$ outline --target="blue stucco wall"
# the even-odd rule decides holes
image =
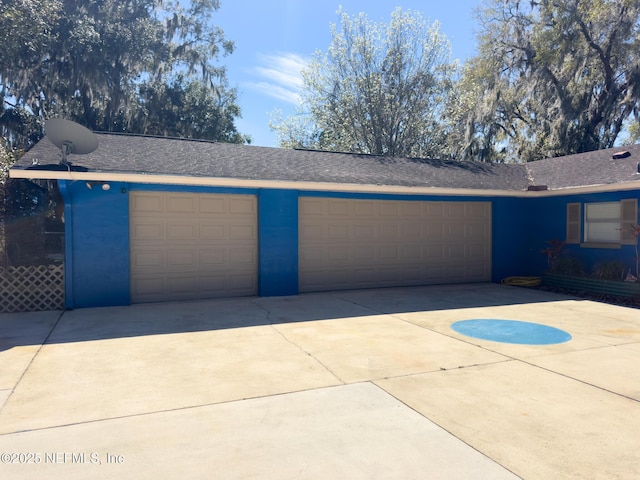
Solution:
[[[566,240],[566,204],[574,203],[612,202],[632,198],[640,199],[640,189],[632,191],[584,194],[546,197],[532,199],[532,205],[529,210],[532,226],[528,241],[530,247],[539,253],[534,257],[536,261],[530,266],[532,275],[541,275],[547,267],[546,257],[538,252],[547,246],[546,242],[553,239]],[[635,250],[633,245],[622,245],[618,248],[599,248],[587,247],[576,244],[565,246],[564,253],[581,260],[588,272],[600,263],[612,261],[621,261],[629,268],[635,270]],[[584,207],[582,213],[582,232],[584,232]],[[636,219],[636,223],[640,223],[640,219]]]
[[[291,190],[272,190],[262,189],[258,195],[259,269],[259,296],[273,296],[294,295],[298,293],[298,192]]]
[[[480,196],[404,195],[322,192],[299,192],[295,190],[224,188],[117,183],[111,182],[111,189],[105,192],[98,186],[88,190],[84,182],[59,181],[65,202],[65,222],[66,244],[65,271],[66,307],[72,308],[130,304],[129,263],[129,191],[142,190],[169,191],[183,191],[199,193],[254,194],[258,200],[258,291],[260,296],[294,295],[298,293],[298,198],[303,196],[424,201],[488,201],[492,203],[492,281],[497,282],[506,277],[540,275],[546,267],[546,259],[540,252],[545,246],[546,241],[555,238],[564,239],[566,228],[566,204],[572,202],[593,202],[618,201],[624,198],[640,198],[640,191],[583,195],[517,198]],[[567,253],[578,256],[590,267],[602,261],[621,260],[630,266],[635,264],[634,246],[623,246],[619,249],[582,248],[578,245],[567,246]]]
[[[512,276],[528,276],[532,274],[536,258],[539,254],[530,239],[534,226],[531,222],[531,216],[530,211],[533,206],[532,198],[518,198],[500,197],[492,199],[493,212],[492,237],[492,281],[498,283],[503,279]]]
[[[98,185],[89,190],[84,181],[60,181],[59,186],[65,202],[65,308],[125,305],[130,304],[129,281],[129,208],[128,189],[126,184],[110,182],[110,190],[104,191]]]

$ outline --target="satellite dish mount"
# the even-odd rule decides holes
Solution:
[[[71,165],[67,158],[71,154],[87,154],[92,152],[97,148],[98,144],[97,137],[88,129],[83,126],[71,121],[58,118],[49,119],[45,124],[45,133],[52,143],[61,149],[61,159],[60,164],[65,166],[70,170]]]
[[[69,141],[65,141],[61,146],[61,164],[68,166],[70,165],[68,161],[68,155],[74,153],[74,145],[73,143]]]

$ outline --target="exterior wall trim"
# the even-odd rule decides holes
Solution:
[[[552,190],[534,191],[520,191],[464,188],[416,187],[381,185],[366,185],[358,184],[298,181],[258,180],[230,178],[182,176],[176,175],[162,175],[134,173],[86,172],[10,169],[10,178],[51,179],[78,181],[97,181],[194,186],[242,188],[257,188],[287,190],[307,190],[337,192],[351,192],[419,195],[476,196],[507,197],[519,197],[528,198],[632,190],[640,189],[640,173],[637,181],[613,184],[583,186]]]

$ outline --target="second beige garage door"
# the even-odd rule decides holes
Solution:
[[[130,209],[131,303],[257,295],[257,204],[255,196],[161,192],[131,192]]]
[[[364,288],[489,281],[491,277],[491,204],[487,202],[432,202],[338,199],[302,197],[299,202],[299,291],[304,292]]]

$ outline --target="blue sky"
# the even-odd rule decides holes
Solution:
[[[341,5],[350,16],[364,11],[371,20],[388,22],[391,13],[396,7],[421,12],[430,23],[438,19],[441,25],[441,31],[446,34],[452,45],[452,57],[464,60],[475,53],[475,33],[477,26],[474,16],[474,9],[480,4],[480,0],[398,0],[398,3],[384,0],[264,0],[221,0],[221,8],[214,16],[213,23],[224,30],[226,38],[235,42],[235,50],[231,55],[221,58],[221,63],[227,67],[230,85],[238,89],[242,116],[236,123],[239,131],[252,137],[252,144],[262,146],[277,146],[277,138],[269,128],[270,112],[279,108],[285,116],[293,112],[301,82],[299,72],[316,50],[326,51],[331,41],[330,23],[337,23],[338,19],[336,12]]]

